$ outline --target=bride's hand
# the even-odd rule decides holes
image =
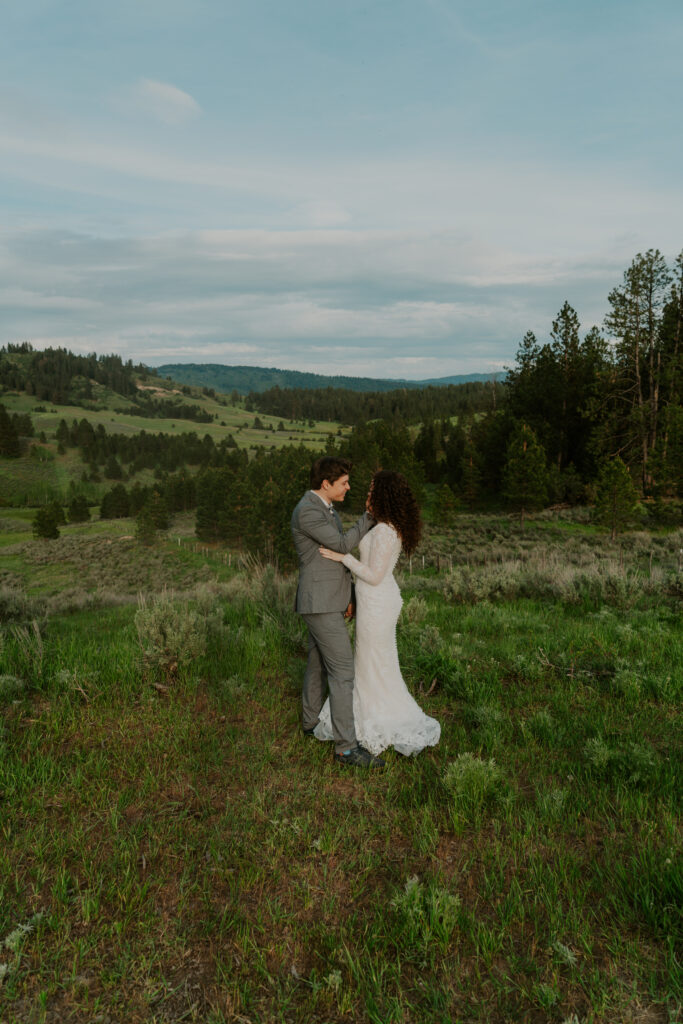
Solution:
[[[339,562],[343,560],[344,555],[340,553],[324,547],[320,547],[319,551],[322,556],[328,559]]]

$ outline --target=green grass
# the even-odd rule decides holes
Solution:
[[[123,560],[140,566],[117,574],[107,554],[124,524],[79,527],[78,536],[112,597],[137,583],[152,591],[165,572],[187,582],[173,630],[168,609],[142,619],[132,602],[80,608],[72,596],[59,596],[58,564],[78,550],[75,533],[57,559],[44,563],[45,545],[27,540],[16,575],[37,599],[55,591],[58,596],[35,630],[29,613],[4,629],[0,676],[18,680],[0,693],[0,965],[0,1021],[64,1020],[314,1022],[678,1021],[681,1013],[681,965],[680,706],[683,654],[680,607],[662,591],[629,608],[605,601],[593,609],[537,596],[454,602],[444,597],[445,576],[406,575],[398,645],[406,680],[424,708],[442,722],[441,744],[410,760],[389,751],[383,774],[345,774],[333,764],[330,748],[299,733],[299,694],[304,662],[303,632],[290,607],[294,583],[254,565],[243,575],[195,550],[184,520],[174,540],[147,555],[127,546]],[[147,638],[165,624],[168,650],[143,662],[138,627]],[[35,582],[37,571],[52,572],[52,581]]]
[[[62,418],[70,426],[73,420],[87,419],[96,427],[101,424],[108,433],[138,433],[143,430],[149,433],[179,433],[193,431],[202,436],[208,433],[216,443],[232,434],[239,447],[252,447],[257,444],[269,447],[279,447],[291,443],[301,443],[319,446],[324,443],[329,433],[336,434],[341,425],[331,421],[316,421],[314,426],[284,419],[285,431],[278,431],[280,417],[246,411],[243,399],[234,406],[230,404],[224,405],[215,399],[198,393],[187,396],[173,394],[172,397],[179,398],[186,404],[199,406],[213,417],[212,423],[199,423],[182,419],[152,418],[136,415],[133,407],[126,413],[116,412],[114,408],[126,405],[126,400],[114,394],[108,400],[98,403],[98,408],[85,408],[73,405],[57,405],[36,399],[21,393],[8,392],[0,395],[0,400],[10,412],[30,413],[33,421],[36,437],[44,430],[49,440],[53,436]],[[254,429],[253,424],[257,416],[268,430]],[[348,433],[349,428],[341,428],[343,433]],[[46,411],[34,411],[42,406]]]
[[[73,420],[88,419],[95,428],[100,425],[109,433],[137,434],[142,431],[172,435],[193,432],[202,437],[209,434],[216,444],[232,435],[239,448],[250,450],[260,447],[270,450],[291,444],[302,445],[314,451],[322,451],[329,435],[348,434],[350,429],[329,421],[318,421],[313,424],[284,420],[284,431],[277,430],[280,418],[245,411],[243,400],[234,406],[200,394],[181,396],[185,404],[199,405],[214,418],[208,423],[197,423],[189,420],[148,418],[129,413],[114,412],[115,408],[127,404],[122,397],[113,394],[100,401],[95,409],[76,406],[56,406],[19,393],[8,392],[0,395],[0,402],[11,412],[31,413],[36,438],[29,440],[26,453],[17,459],[0,458],[0,506],[37,506],[52,500],[66,502],[70,484],[76,485],[90,499],[97,502],[114,482],[103,479],[100,483],[82,483],[83,470],[89,468],[82,462],[78,449],[67,449],[63,455],[58,453],[55,433],[62,418],[70,426]],[[149,484],[154,476],[147,469],[134,475],[127,483]],[[266,429],[254,429],[254,423],[258,416]],[[48,439],[44,445],[38,441],[42,431]]]

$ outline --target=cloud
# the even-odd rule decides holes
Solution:
[[[141,78],[133,90],[134,98],[139,108],[166,124],[173,126],[180,125],[197,116],[201,113],[201,108],[191,95],[171,84],[147,78]]]
[[[552,320],[566,298],[577,309],[584,331],[605,316],[608,290],[618,284],[630,258],[620,263],[611,252],[587,251],[572,259],[547,250],[534,259],[459,232],[355,231],[347,230],[181,232],[140,238],[105,238],[70,232],[30,230],[0,235],[0,344],[28,339],[37,344],[64,345],[77,351],[118,352],[125,358],[153,362],[204,361],[266,365],[367,375],[417,378],[496,369],[512,363],[519,342],[528,328],[546,339]]]

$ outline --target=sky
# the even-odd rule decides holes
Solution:
[[[575,307],[584,331],[603,322],[610,294],[637,253],[659,248],[671,264],[683,247],[683,134],[680,130],[682,0],[572,0],[169,0],[0,0],[0,345],[28,340],[37,348],[61,345],[75,352],[117,353],[137,363],[214,362],[380,377],[417,379],[498,370],[510,364],[527,329],[544,342],[564,301]]]

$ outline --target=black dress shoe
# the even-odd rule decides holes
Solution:
[[[315,730],[316,726],[311,728],[303,728],[303,733],[305,736],[309,736],[314,735]]]
[[[342,753],[334,753],[334,759],[335,763],[349,766],[375,768],[381,768],[385,766],[385,761],[381,758],[373,755],[359,744],[356,747]]]

